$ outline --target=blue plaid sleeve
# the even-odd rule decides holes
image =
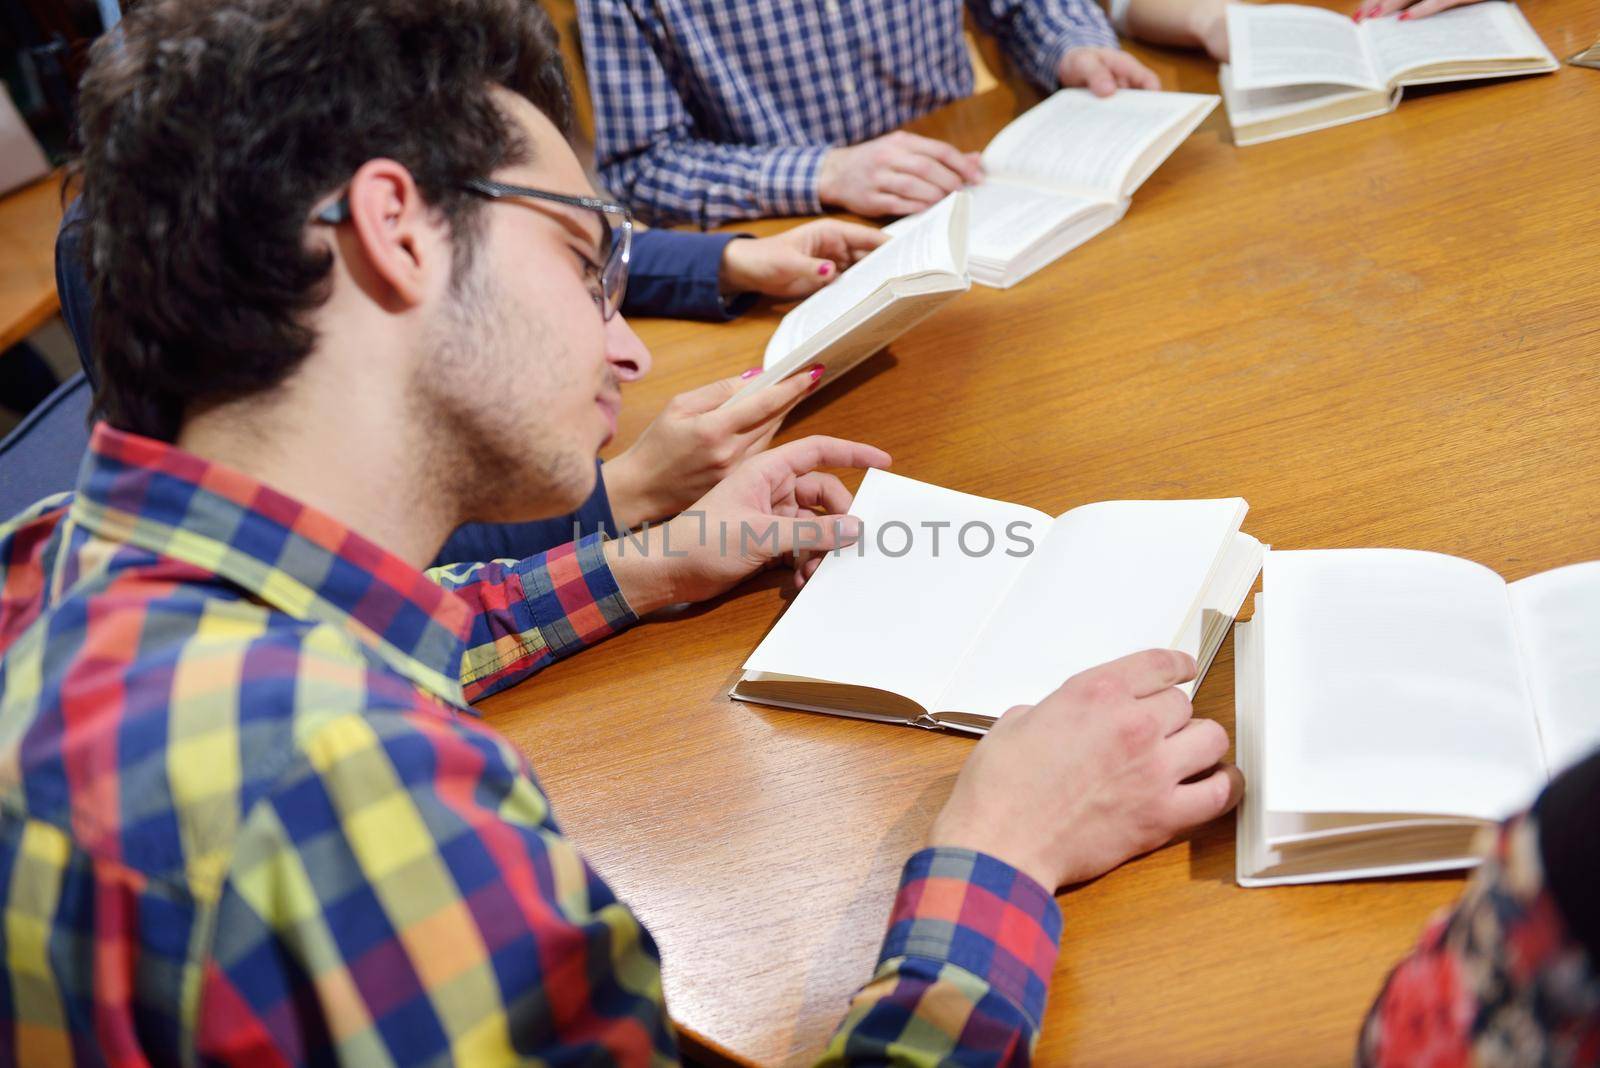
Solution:
[[[1059,87],[1057,68],[1065,53],[1075,47],[1118,47],[1117,38],[1100,6],[1091,0],[968,0],[968,8],[981,29],[997,37],[1012,60],[1028,78],[1043,89],[1052,90]]]
[[[818,1065],[887,1064],[924,1066],[1021,1065],[1031,1061],[1062,931],[1062,917],[1052,895],[1029,877],[994,858],[967,850],[939,848],[920,851],[907,862],[876,972],[856,997]]]
[[[705,228],[736,219],[775,215],[817,214],[822,210],[817,191],[818,172],[829,145],[748,146],[714,140],[699,130],[658,58],[636,14],[624,0],[580,0],[580,24],[596,126],[596,159],[603,184],[645,220],[659,224],[690,223]]]
[[[561,658],[597,642],[637,621],[635,615],[618,587],[602,551],[603,536],[595,534],[526,559],[455,565],[433,569],[428,576],[466,599],[474,611],[471,628],[461,666],[461,683],[469,702],[511,686]]]

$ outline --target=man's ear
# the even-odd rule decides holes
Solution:
[[[438,273],[450,271],[450,249],[445,220],[425,203],[408,169],[394,160],[377,159],[366,162],[351,179],[347,192],[354,247],[346,250],[362,257],[373,281],[389,291],[388,297],[406,308],[422,304],[430,290],[439,288]]]

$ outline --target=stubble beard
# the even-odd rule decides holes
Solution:
[[[558,396],[569,383],[572,364],[566,347],[545,324],[516,306],[483,269],[481,255],[453,281],[451,299],[435,327],[424,340],[425,356],[408,391],[408,418],[423,431],[427,491],[450,503],[462,522],[521,522],[574,510],[582,501],[583,487],[590,485],[593,457],[575,449],[536,402],[541,392]]]

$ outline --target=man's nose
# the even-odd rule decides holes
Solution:
[[[626,321],[624,316],[618,313],[606,325],[606,357],[620,381],[628,382],[643,378],[651,369],[652,359],[648,349]]]

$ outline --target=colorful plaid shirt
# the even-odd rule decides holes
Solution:
[[[466,565],[423,574],[325,516],[240,474],[152,440],[97,427],[76,493],[48,500],[0,528],[0,1065],[329,1064],[671,1063],[677,1054],[654,941],[561,833],[528,763],[509,743],[465,712],[467,698],[502,688],[634,621],[593,538],[523,561]],[[927,850],[909,860],[875,977],[855,998],[825,1057],[831,1062],[1015,1063],[1027,1060],[1039,1023],[1062,922],[1052,896],[1001,862],[965,851]]]
[[[580,27],[595,116],[597,162],[603,182],[644,218],[660,223],[689,222],[706,228],[734,218],[819,213],[816,177],[827,148],[872,139],[973,91],[972,65],[966,47],[960,0],[578,0]],[[1056,87],[1058,61],[1073,46],[1116,46],[1116,36],[1094,0],[964,0],[978,27],[996,36],[1021,71],[1045,90]]]

